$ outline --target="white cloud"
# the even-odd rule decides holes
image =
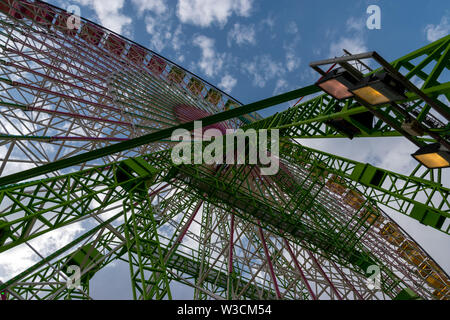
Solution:
[[[343,49],[347,50],[353,54],[363,53],[368,51],[364,39],[360,36],[353,37],[342,37],[337,41],[331,43],[330,48],[330,52],[329,57],[339,57],[344,55]]]
[[[227,42],[228,46],[231,46],[233,40],[234,41],[240,46],[240,45],[249,44],[253,45],[257,43],[256,42],[255,36],[256,36],[254,25],[245,26],[238,23],[235,23],[229,33],[228,32]]]
[[[172,47],[175,51],[179,51],[184,43],[182,36],[183,36],[182,27],[183,26],[179,25],[178,26],[175,30],[172,35],[171,43]]]
[[[0,280],[4,281],[8,280],[19,273],[28,268],[40,260],[40,258],[27,246],[23,244],[0,254]],[[47,256],[75,239],[75,237],[80,235],[83,230],[84,230],[80,223],[75,223],[68,226],[50,232],[30,241],[30,245],[43,256]]]
[[[163,23],[160,23],[163,21],[153,16],[145,16],[146,31],[150,36],[150,45],[151,49],[160,52],[165,48],[167,44],[170,39],[170,27]]]
[[[417,147],[402,137],[393,137],[389,138],[356,138],[352,140],[346,138],[326,139],[305,139],[299,140],[302,144],[344,157],[350,158],[357,161],[366,162],[379,167],[402,174],[408,175],[417,163],[410,155],[416,151]]]
[[[365,23],[364,19],[360,18],[350,17],[346,22],[347,29],[351,31],[356,31],[360,32],[363,31],[366,26]]]
[[[275,19],[271,13],[269,13],[268,17],[262,20],[261,21],[261,25],[266,25],[272,30],[275,25]]]
[[[288,87],[288,83],[284,78],[283,80],[282,78],[277,80],[275,88],[273,94],[276,95],[281,93],[285,91]]]
[[[103,26],[107,28],[120,34],[124,33],[124,28],[131,25],[132,19],[129,17],[119,12],[124,7],[124,0],[111,0],[107,1],[99,0],[74,0],[79,4],[90,7],[95,11],[98,18]]]
[[[140,14],[141,14],[145,11],[150,11],[154,12],[159,15],[163,14],[164,13],[168,10],[167,6],[163,0],[132,0],[132,3],[137,7],[139,15]]]
[[[232,90],[237,83],[237,79],[228,74],[227,74],[223,77],[222,77],[221,81],[218,86],[226,92],[230,94]]]
[[[441,18],[440,24],[436,25],[430,24],[425,27],[424,31],[426,32],[427,40],[431,42],[433,42],[449,34],[450,32],[450,20],[448,16],[445,16]]]
[[[265,87],[266,83],[271,80],[282,76],[286,73],[286,69],[283,63],[276,61],[269,55],[256,56],[252,61],[242,63],[242,68],[243,72],[253,77],[253,85],[261,88]]]
[[[224,62],[225,58],[225,54],[217,54],[214,47],[215,45],[214,39],[207,37],[203,35],[196,35],[193,40],[193,45],[198,46],[201,50],[201,58],[198,64],[200,68],[207,76],[211,77],[216,75],[222,69]]]
[[[182,25],[178,25],[175,29],[172,23],[170,18],[170,14],[160,14],[162,15],[154,14],[148,14],[145,18],[146,31],[150,36],[150,45],[151,49],[157,52],[162,52],[166,47],[170,47],[178,54],[184,44],[182,29]]]
[[[316,149],[365,163],[369,163],[375,166],[408,176],[418,163],[409,155],[416,151],[418,148],[403,137],[392,137],[390,138],[356,138],[352,140],[348,139],[297,139],[301,144]],[[441,248],[448,247],[450,240],[448,236],[427,226],[421,224],[417,221],[395,211],[387,208],[387,213],[417,241],[448,273],[450,269],[450,260],[449,255],[443,254]],[[445,187],[448,187],[450,179],[443,173],[442,182]]]
[[[185,56],[183,55],[181,55],[177,57],[177,61],[180,63],[183,63],[185,60]]]
[[[286,32],[290,34],[297,34],[299,32],[297,24],[293,21],[292,21],[287,25],[286,30]]]
[[[300,66],[301,60],[295,53],[295,51],[293,48],[289,48],[286,53],[286,67],[289,72],[291,72],[298,68]]]
[[[178,0],[177,9],[177,15],[182,23],[188,23],[203,27],[207,27],[214,23],[218,23],[222,28],[227,22],[229,17],[233,14],[246,17],[250,15],[253,0],[222,0],[218,1],[214,0]]]

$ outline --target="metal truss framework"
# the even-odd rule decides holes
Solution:
[[[39,1],[0,0],[0,125],[2,129],[0,147],[0,254],[24,245],[30,246],[29,241],[74,224],[82,224],[88,231],[47,257],[41,256],[38,262],[0,285],[0,291],[6,290],[9,299],[91,299],[88,285],[97,272],[117,261],[129,263],[134,299],[172,299],[172,282],[179,282],[193,288],[193,299],[394,299],[408,291],[424,299],[449,299],[450,279],[432,258],[378,206],[383,205],[448,234],[450,229],[449,189],[441,184],[440,173],[418,167],[409,177],[302,146],[294,138],[335,137],[340,134],[324,122],[343,118],[361,130],[355,137],[397,136],[397,132],[379,119],[368,129],[357,119],[368,111],[350,99],[343,103],[323,95],[263,120],[254,111],[317,92],[316,88],[308,87],[245,106],[196,76],[156,54],[84,19],[79,30],[66,29],[67,12]],[[261,176],[260,165],[172,165],[170,131],[181,126],[192,130],[192,120],[201,119],[219,129],[230,128],[281,129],[280,170],[275,176]],[[450,96],[450,85],[443,76],[449,65],[450,35],[393,62],[393,66],[411,80],[415,77],[423,81],[421,90],[448,109],[439,99]],[[448,139],[448,125],[439,120],[430,107],[416,96],[409,95],[403,106],[424,125],[444,139]],[[70,265],[81,266],[81,287],[68,287]],[[377,110],[400,125],[405,119],[388,105]],[[368,268],[374,266],[379,270],[379,288],[372,289],[368,281]],[[9,174],[34,167],[33,173],[8,180]]]

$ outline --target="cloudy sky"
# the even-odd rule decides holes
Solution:
[[[353,1],[318,0],[314,1],[270,0],[69,0],[53,0],[49,2],[63,8],[77,4],[81,9],[81,15],[129,38],[181,65],[230,94],[244,104],[308,85],[319,78],[307,65],[312,61],[342,55],[343,48],[355,53],[375,50],[389,61],[395,59],[450,33],[450,10],[447,0],[379,1],[375,0]],[[415,163],[409,155],[417,149],[405,139],[385,139],[301,141],[307,145],[405,174],[409,174]],[[393,218],[403,226],[441,265],[446,271],[450,272],[449,237],[393,212],[389,212]],[[381,9],[381,30],[369,30],[366,26],[368,5],[377,4]],[[124,297],[127,278],[120,282],[110,282],[115,288],[105,288],[97,292],[99,298],[111,290],[117,290],[117,298]],[[126,272],[128,265],[119,265],[99,275],[99,282],[107,283],[112,273]],[[286,109],[288,104],[261,111],[263,116]],[[71,230],[75,234],[81,230]]]

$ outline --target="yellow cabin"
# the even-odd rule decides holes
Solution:
[[[344,196],[343,201],[348,205],[353,208],[357,210],[359,210],[365,201],[364,197],[358,191],[354,190],[349,190],[347,194]]]

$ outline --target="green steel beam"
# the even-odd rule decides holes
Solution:
[[[28,286],[19,283],[42,283],[51,281],[56,284],[44,290],[40,288],[40,292],[48,292],[46,295],[34,298],[46,299],[51,298],[64,298],[70,290],[65,287],[66,284],[54,270],[63,270],[67,265],[68,258],[73,254],[67,254],[68,251],[76,252],[75,247],[88,237],[83,235],[49,257],[42,263],[40,262],[29,268],[9,281],[1,285],[1,290],[12,290],[25,299],[30,299],[34,290]],[[91,245],[98,251],[106,255],[109,251],[113,253],[105,260],[101,261],[96,265],[92,266],[97,272],[112,262],[119,260],[130,262],[126,255],[128,249],[126,245],[122,242],[115,240],[116,237],[114,232],[110,231],[100,235],[102,237],[86,244]],[[201,266],[200,261],[195,257],[199,254],[195,252],[190,256],[176,252],[174,252],[167,261],[167,268],[175,270],[194,277],[197,276],[202,268],[211,269],[208,265]],[[237,292],[244,290],[242,298],[247,299],[273,299],[274,297],[268,289],[256,282],[249,283],[250,279],[240,278]],[[218,269],[213,269],[207,275],[203,282],[212,284],[220,288],[227,289],[228,274]],[[166,255],[170,250],[170,246],[156,241],[148,241],[146,250],[142,252],[143,257],[151,258],[150,256],[157,258],[161,254],[155,254],[158,247],[161,247],[162,255]],[[108,220],[89,232],[89,236],[103,228],[113,220]],[[125,234],[126,225],[125,223],[115,228],[121,234]],[[50,262],[56,258],[56,256],[66,255],[55,262]],[[136,254],[136,247],[132,246],[131,251]],[[116,219],[124,213],[122,212],[113,217]],[[116,248],[123,248],[112,252],[111,250]],[[51,263],[51,266],[46,266],[47,261]],[[258,292],[263,292],[262,296],[258,296]],[[115,241],[115,245],[111,244]],[[235,271],[239,274],[239,270]]]
[[[403,175],[367,164],[348,159],[310,148],[286,140],[279,151],[291,161],[299,165],[307,164],[321,169],[328,174],[334,174],[345,179],[348,184],[358,188],[364,197],[370,198],[379,203],[417,220],[422,223],[448,234],[450,233],[450,199],[450,190],[440,183],[421,177]]]
[[[204,166],[182,166],[174,167],[170,165],[169,150],[140,158],[164,173],[160,173],[154,183],[165,180],[182,190],[192,193],[192,187],[196,192],[198,198],[214,203],[214,205],[227,211],[235,210],[237,216],[249,222],[261,221],[263,227],[273,233],[298,244],[307,242],[308,249],[364,275],[366,265],[375,264],[382,265],[358,242],[373,222],[367,222],[367,216],[359,216],[358,211],[369,210],[375,214],[369,197],[349,221],[341,220],[327,203],[327,198],[320,199],[320,192],[326,187],[324,178],[337,166],[330,162],[327,168],[325,156],[332,161],[342,163],[343,176],[363,181],[368,178],[363,174],[358,176],[356,168],[360,169],[359,163],[345,163],[342,159],[327,154],[319,160],[292,147],[286,151],[286,143],[280,153],[282,159],[289,158],[298,169],[304,171],[302,180],[297,180],[302,174],[293,170],[292,166],[266,181],[264,179],[257,184],[255,180],[249,179],[252,166],[236,166],[230,169],[211,170]],[[136,177],[131,173],[128,177],[116,174],[121,170],[126,174],[128,170],[123,170],[124,164],[134,160],[130,159],[124,161],[60,177],[30,182],[2,189],[2,200],[9,198],[13,203],[12,209],[3,214],[4,218],[13,217],[17,219],[2,225],[8,227],[13,226],[15,233],[24,234],[21,238],[8,237],[9,241],[1,249],[13,247],[31,238],[80,219],[87,215],[86,209],[93,199],[99,199],[95,188],[100,178],[96,176],[101,173],[101,180],[105,190],[121,189],[129,191],[122,193],[116,192],[119,196],[113,200],[101,201],[106,205],[117,201],[126,199],[127,193],[137,188],[139,181],[150,179],[146,174]],[[25,233],[34,218],[39,219],[47,228],[33,234]],[[87,197],[78,194],[83,210],[76,210],[79,206],[76,201],[67,203],[70,194],[77,194],[82,190],[88,191]],[[62,208],[56,220],[44,217],[47,212]],[[388,276],[386,282],[397,288],[400,282]],[[53,189],[59,184],[66,187],[65,191]],[[53,207],[42,207],[43,201],[52,203]],[[46,194],[42,196],[40,190],[45,190]],[[224,282],[225,287],[229,281],[227,277]],[[20,218],[16,214],[26,214]],[[70,181],[76,181],[76,186]],[[349,228],[349,222],[354,226]]]
[[[47,164],[17,173],[2,177],[0,177],[0,188],[7,185],[15,183],[72,166],[93,160],[119,152],[128,150],[146,144],[158,141],[171,136],[174,130],[181,129],[186,129],[190,131],[194,129],[194,121],[185,123],[169,128],[164,129],[145,135],[99,149],[91,151]],[[202,119],[203,126],[206,126],[230,119],[260,110],[292,100],[296,98],[313,94],[319,91],[317,87],[312,85],[252,103],[243,106],[206,117]]]
[[[0,291],[7,289],[13,284],[18,281],[23,279],[30,275],[30,274],[54,259],[60,255],[89,237],[115,220],[120,217],[124,213],[120,212],[122,213],[117,214],[95,227],[90,230],[81,236],[71,242],[60,249],[54,252],[31,267],[10,279],[4,283],[0,285]]]
[[[354,99],[348,99],[344,101],[337,101],[328,95],[324,94],[277,114],[245,126],[245,128],[266,129],[281,129],[280,135],[295,138],[304,138],[359,137],[397,136],[402,134],[383,121],[378,119],[371,128],[372,122],[368,116],[369,111],[366,107],[362,106]],[[450,46],[450,35],[441,39],[414,52],[392,62],[392,66],[398,71],[405,74],[405,78],[411,81],[416,76],[424,82],[421,88],[423,93],[433,100],[445,112],[450,113],[450,108],[436,98],[440,96],[448,96],[450,92],[450,82],[440,83],[437,80],[442,73],[449,70],[448,53]],[[425,127],[430,127],[431,131],[448,141],[448,135],[450,135],[450,124],[440,122],[441,128],[433,128],[434,124],[440,123],[431,113],[430,107],[419,97],[414,92],[407,92],[407,98],[402,106]],[[406,117],[388,104],[375,107],[375,110],[397,127],[401,126]],[[333,123],[339,122],[351,127],[353,134],[342,134],[342,129],[338,129]],[[419,144],[421,143],[419,137],[411,137]],[[425,70],[434,63],[431,73]],[[419,58],[423,58],[418,61],[412,61]]]

